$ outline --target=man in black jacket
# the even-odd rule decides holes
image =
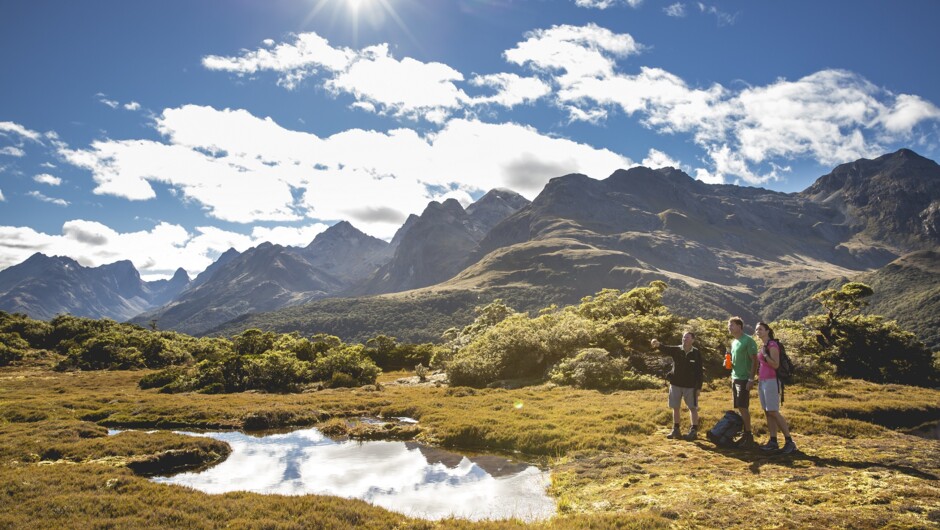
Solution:
[[[696,336],[691,330],[684,333],[681,346],[664,346],[656,339],[652,339],[651,344],[653,348],[663,354],[670,355],[673,360],[673,369],[666,375],[670,383],[668,403],[673,412],[674,428],[667,438],[672,439],[681,438],[680,427],[680,413],[681,401],[684,400],[690,412],[691,427],[684,439],[692,441],[697,437],[698,417],[698,400],[703,381],[703,367],[700,353],[693,345]]]

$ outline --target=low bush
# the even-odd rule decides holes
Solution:
[[[628,359],[614,357],[606,350],[599,348],[587,348],[579,351],[576,356],[561,361],[552,371],[550,375],[551,381],[557,384],[572,386],[579,388],[602,390],[636,390],[660,388],[664,384],[661,379],[647,375],[636,373],[630,369]]]
[[[604,390],[614,389],[619,387],[622,377],[627,368],[625,359],[619,358],[612,358],[606,350],[599,348],[582,349],[575,357],[563,360],[554,368],[550,375],[551,381],[557,384],[573,386],[580,388]]]
[[[269,392],[291,392],[298,391],[302,385],[311,381],[311,374],[307,362],[301,361],[291,352],[273,350],[249,360],[246,366],[246,381],[245,385],[247,389],[263,390]]]
[[[311,364],[312,380],[319,381],[330,381],[331,385],[335,382],[344,386],[354,386],[374,384],[381,370],[365,353],[363,345],[344,345],[330,349],[326,354],[319,357]]]
[[[30,346],[28,342],[21,337],[17,332],[0,332],[0,366],[4,366],[21,359]]]
[[[186,372],[186,369],[181,367],[173,367],[167,369],[152,373],[145,376],[139,381],[138,385],[140,389],[161,388],[173,382]]]

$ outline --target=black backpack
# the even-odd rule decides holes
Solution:
[[[743,420],[737,412],[733,411],[727,411],[714,427],[706,433],[707,439],[719,447],[736,447],[734,440],[735,435],[743,429]]]
[[[779,364],[776,373],[777,379],[782,383],[788,384],[792,382],[794,371],[793,363],[787,354],[783,343],[776,339],[773,339],[777,342],[779,351]],[[765,355],[769,355],[769,349],[765,347]]]

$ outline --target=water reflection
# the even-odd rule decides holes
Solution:
[[[239,432],[190,434],[214,438],[229,443],[233,451],[224,462],[205,471],[154,478],[156,482],[185,485],[208,493],[240,491],[290,495],[321,494],[361,499],[376,505],[408,515],[430,519],[452,516],[474,520],[514,518],[533,520],[550,517],[555,511],[554,503],[546,494],[550,474],[531,465],[496,456],[465,456],[411,442],[374,441],[370,442],[334,441],[313,428],[256,438]]]

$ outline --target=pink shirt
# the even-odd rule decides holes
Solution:
[[[776,379],[776,371],[769,363],[764,354],[764,348],[761,348],[758,353],[759,367],[758,375],[760,380]],[[767,344],[768,347],[772,345],[778,349],[778,362],[779,360],[779,344],[774,340],[769,340]]]

